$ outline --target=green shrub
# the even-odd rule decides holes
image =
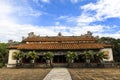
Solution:
[[[120,65],[120,62],[117,62],[117,65]]]
[[[0,63],[0,68],[4,67],[3,66],[3,63]]]

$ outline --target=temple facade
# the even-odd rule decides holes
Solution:
[[[16,61],[13,57],[15,51],[16,52],[23,51],[25,55],[26,54],[30,51],[35,51],[39,56],[39,57],[36,61],[37,63],[42,64],[46,61],[41,57],[43,57],[43,53],[49,51],[53,52],[54,53],[53,62],[54,63],[67,63],[66,58],[66,53],[69,51],[73,51],[77,53],[78,55],[78,59],[74,61],[76,62],[74,63],[85,63],[85,59],[84,61],[83,56],[85,50],[93,50],[96,54],[100,51],[104,51],[105,53],[106,54],[107,54],[109,58],[108,59],[104,59],[104,61],[109,61],[107,62],[113,61],[113,57],[112,48],[111,44],[106,43],[102,43],[98,41],[98,37],[96,36],[97,37],[92,36],[92,34],[89,30],[86,34],[78,36],[64,36],[60,33],[59,32],[57,36],[38,36],[34,34],[34,32],[29,33],[27,38],[23,37],[22,41],[18,44],[12,44],[12,40],[11,43],[9,46],[9,52],[8,63],[7,67],[15,67]],[[23,63],[24,62],[26,63],[30,61],[27,59],[23,59]],[[96,62],[97,59],[96,59],[91,62]]]

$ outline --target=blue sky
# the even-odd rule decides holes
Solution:
[[[18,41],[21,41],[22,37],[23,36],[27,37],[27,35],[29,32],[33,32],[38,35],[44,36],[48,35],[49,36],[55,36],[60,32],[63,34],[61,35],[69,36],[73,35],[78,36],[82,34],[84,34],[88,31],[94,32],[93,33],[93,35],[96,36],[105,37],[109,37],[120,38],[120,0],[0,0],[0,42],[6,42],[11,39]]]

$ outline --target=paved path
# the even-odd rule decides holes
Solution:
[[[53,68],[47,75],[43,80],[72,80],[72,79],[67,69],[68,68]]]

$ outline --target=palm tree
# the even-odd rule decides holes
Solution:
[[[107,54],[104,54],[104,52],[98,52],[98,54],[96,54],[97,57],[101,63],[103,63],[103,59],[108,59],[109,58]]]
[[[35,63],[35,59],[39,58],[39,57],[35,51],[29,51],[27,55],[27,58],[31,58],[32,59],[31,62],[32,63],[34,64]]]
[[[84,53],[86,61],[86,63],[90,63],[90,60],[94,58],[94,52],[91,50],[87,51],[84,52]]]
[[[52,60],[54,56],[53,52],[47,51],[49,52],[45,52],[43,56],[43,57],[46,61],[47,64],[50,64],[51,68],[52,66]]]
[[[78,56],[76,52],[74,52],[68,51],[66,55],[66,58],[68,62],[68,67],[70,67],[70,66],[74,61],[74,59],[78,59]]]
[[[97,66],[100,67],[104,67],[104,63],[103,59],[108,59],[109,58],[107,54],[104,54],[104,52],[98,52],[98,54],[96,54],[96,55],[100,62],[100,65],[98,62]]]
[[[16,64],[19,65],[17,64],[22,64],[22,58],[25,56],[23,52],[19,51],[21,52],[14,52],[13,58],[16,59]]]

